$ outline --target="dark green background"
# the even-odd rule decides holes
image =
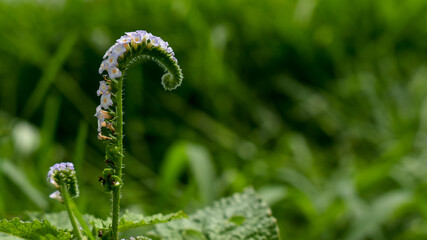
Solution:
[[[1,0],[0,8],[0,217],[24,216],[24,210],[59,211],[64,207],[46,197],[55,190],[45,181],[49,166],[62,161],[75,161],[82,195],[77,201],[81,210],[104,218],[109,215],[109,195],[104,193],[98,179],[104,166],[104,145],[97,140],[95,109],[99,102],[96,92],[101,77],[97,72],[105,51],[126,31],[146,30],[169,41],[184,72],[183,85],[174,92],[165,92],[160,85],[162,70],[152,62],[136,65],[128,72],[125,90],[125,129],[126,163],[123,208],[148,214],[181,210],[189,212],[252,185],[270,205],[278,221],[283,239],[344,239],[427,239],[427,94],[427,0],[364,0],[354,1],[332,0],[252,0],[208,1],[186,0],[120,1]]]

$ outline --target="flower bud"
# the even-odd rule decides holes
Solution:
[[[52,166],[48,174],[47,180],[51,183],[58,189],[60,189],[60,187],[63,183],[65,185],[66,189],[71,197],[75,198],[79,196],[79,192],[77,180],[76,175],[73,164],[69,162],[62,162],[64,163],[59,163]],[[59,200],[63,198],[58,192],[54,192],[50,197]]]

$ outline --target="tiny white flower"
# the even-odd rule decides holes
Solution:
[[[159,40],[161,40],[161,39],[155,36],[151,36],[153,37],[150,37],[150,43],[157,47],[158,45],[159,47]]]
[[[102,121],[100,122],[104,121],[105,116],[102,112],[101,113],[102,109],[100,104],[99,106],[97,106],[95,115],[94,116],[98,118],[100,120]]]
[[[104,114],[102,109],[101,106],[97,106],[95,115],[94,116],[98,118],[98,129],[97,127],[98,132],[101,132],[102,123],[105,121],[105,114]]]
[[[138,32],[133,32],[132,34],[131,32],[132,41],[138,44],[142,42],[142,38],[141,34],[137,33]]]
[[[134,31],[139,34],[143,37],[147,34],[147,32],[143,30],[136,30],[138,31]]]
[[[111,52],[111,54],[116,55],[114,56],[119,56],[125,52],[126,52],[126,49],[124,45],[123,44],[119,44],[115,43],[117,44],[113,45]]]
[[[121,37],[121,38],[117,40],[117,43],[123,44],[128,43],[130,43],[132,39],[130,36],[126,35],[122,36]]]
[[[99,118],[97,123],[98,123],[97,131],[100,132],[101,132],[102,123],[105,123],[100,119]]]
[[[103,57],[103,59],[105,59],[109,56],[112,51],[112,50],[115,46],[115,45],[119,43],[116,43],[110,47],[106,52]]]
[[[104,60],[101,64],[99,70],[99,74],[102,74],[103,71],[106,70],[108,65],[107,64],[106,60]]]
[[[166,50],[168,46],[168,42],[163,41],[165,40],[159,39],[160,47]]]
[[[108,66],[117,66],[118,64],[116,55],[112,54],[110,54],[108,58],[109,59],[104,60],[107,61]]]
[[[111,79],[115,79],[121,77],[122,75],[121,71],[116,67],[114,66],[110,66],[108,69],[109,78]]]
[[[111,93],[105,93],[107,94],[102,94],[101,98],[101,102],[100,106],[105,109],[109,108],[108,107],[113,105],[113,103],[111,99]]]
[[[97,96],[101,96],[99,95],[104,94],[109,90],[109,86],[106,83],[105,81],[100,81],[100,85],[98,90],[97,91]]]
[[[63,199],[59,191],[56,191],[54,192],[48,196],[52,199],[54,199],[60,201],[58,202],[63,202]]]
[[[167,52],[172,54],[173,53],[173,49],[170,47],[169,46],[166,50]]]

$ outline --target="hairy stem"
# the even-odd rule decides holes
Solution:
[[[123,150],[123,88],[123,75],[118,82],[118,89],[116,98],[117,106],[117,133],[119,153],[119,160],[115,170],[116,170],[116,174],[122,181],[122,169],[123,155],[124,157]],[[118,239],[118,225],[119,221],[120,201],[120,197],[121,185],[117,186],[119,187],[114,188],[112,193],[113,197],[112,220],[112,239]]]
[[[67,187],[66,186],[64,182],[62,182],[60,186],[60,191],[64,201],[64,203],[66,207],[70,221],[72,225],[74,232],[78,240],[82,240],[84,238],[83,237],[79,228],[77,224],[77,221],[71,207],[72,203],[72,201],[68,193]]]

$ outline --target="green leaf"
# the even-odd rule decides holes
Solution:
[[[52,224],[59,228],[64,229],[71,231],[72,231],[72,226],[69,219],[68,214],[66,211],[64,211],[52,213],[32,212],[28,212],[24,213],[30,218],[28,219],[35,220],[43,221],[46,220]]]
[[[124,231],[140,227],[147,225],[150,225],[160,223],[164,223],[169,222],[173,220],[183,218],[187,218],[187,215],[181,211],[180,211],[176,213],[167,214],[167,215],[158,214],[151,216],[144,216],[140,214],[137,214],[128,212],[124,214],[119,223],[119,231]]]
[[[168,223],[155,225],[154,230],[147,235],[153,239],[160,240],[209,239],[213,240],[234,239],[256,239],[275,240],[280,239],[276,219],[271,215],[271,211],[265,202],[258,197],[251,187],[240,194],[236,194],[230,197],[222,199],[216,202],[211,206],[198,211],[187,219],[182,219]]]
[[[5,233],[1,233],[0,231],[0,239],[5,240],[21,240],[21,238],[16,237]]]
[[[29,218],[33,220],[37,220],[41,221],[46,220],[53,224],[54,225],[59,228],[64,229],[71,231],[73,230],[72,226],[69,219],[68,214],[65,210],[60,212],[52,213],[30,212],[26,212],[26,214]],[[95,217],[89,214],[84,214],[83,219],[88,223],[97,229],[106,228],[110,222],[105,221],[101,219]]]
[[[138,237],[129,238],[129,240],[148,240],[152,240],[152,239],[147,237],[141,236],[136,236]],[[123,238],[120,240],[128,240],[128,239]]]
[[[49,221],[45,220],[42,222],[36,220],[32,222],[26,222],[22,221],[18,218],[14,218],[11,220],[4,219],[0,221],[0,232],[2,232],[19,237],[24,239],[35,240],[67,240],[71,239],[71,234],[68,230],[57,229],[55,226],[51,225]]]

